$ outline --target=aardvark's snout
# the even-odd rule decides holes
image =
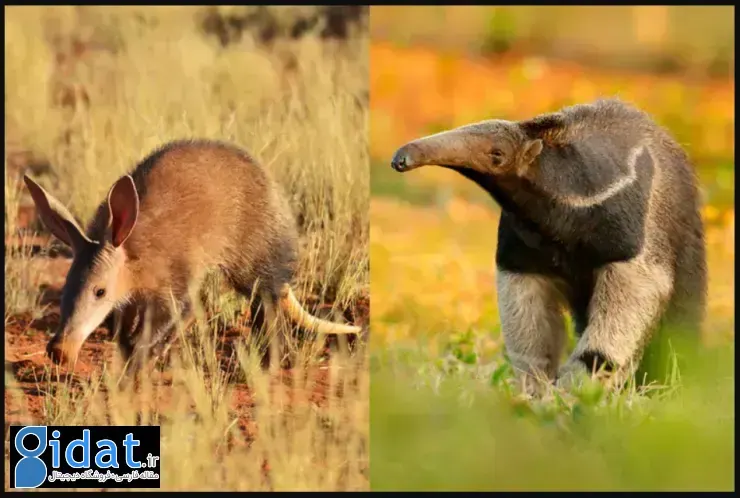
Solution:
[[[74,364],[80,346],[75,344],[71,341],[62,339],[60,334],[56,334],[48,343],[46,349],[47,354],[52,361],[56,364],[67,366]]]

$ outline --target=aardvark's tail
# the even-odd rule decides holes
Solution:
[[[305,328],[313,330],[320,334],[358,334],[362,331],[360,327],[333,323],[313,316],[306,311],[298,301],[289,285],[285,284],[281,290],[280,301],[280,306],[296,324]]]

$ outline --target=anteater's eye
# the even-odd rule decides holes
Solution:
[[[104,288],[97,288],[93,291],[97,299],[102,298],[105,294],[106,292]]]

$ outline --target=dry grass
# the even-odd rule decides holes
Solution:
[[[6,146],[27,148],[48,159],[54,172],[38,180],[63,201],[80,220],[87,221],[113,181],[154,148],[169,140],[190,137],[226,140],[245,147],[275,176],[289,197],[303,233],[297,295],[334,303],[336,309],[355,308],[357,301],[368,297],[368,207],[369,177],[366,135],[367,56],[365,35],[356,36],[345,43],[328,43],[312,35],[264,49],[247,36],[240,43],[223,48],[195,30],[195,9],[176,7],[66,7],[52,8],[6,7]],[[87,377],[58,386],[40,381],[39,389],[46,392],[42,424],[108,424],[160,423],[162,427],[162,487],[166,489],[231,490],[358,490],[367,488],[367,372],[362,351],[351,357],[340,356],[321,367],[305,349],[293,372],[292,388],[260,369],[248,343],[239,343],[229,375],[218,367],[214,335],[223,332],[221,320],[202,324],[190,340],[184,342],[169,371],[172,386],[142,385],[138,392],[116,388],[118,377],[113,363]],[[21,310],[37,308],[38,288],[27,274],[31,258],[6,251],[6,317]],[[6,188],[6,238],[14,233],[19,191]],[[318,406],[312,398],[313,378],[322,369],[329,369],[325,398]],[[52,98],[60,87],[77,95],[74,105],[64,107]],[[238,427],[246,414],[257,435],[248,445]],[[255,409],[236,406],[245,388]],[[75,56],[75,37],[86,49]],[[6,387],[13,389],[14,379],[6,371]],[[6,181],[12,179],[6,155]]]
[[[5,279],[6,283],[4,292],[5,304],[4,319],[6,326],[10,315],[17,312],[38,309],[40,294],[38,290],[39,283],[31,264],[31,246],[28,234],[16,238],[17,243],[13,247],[6,246],[6,256],[4,262]],[[5,205],[5,240],[7,241],[17,233],[17,226],[20,188],[16,179],[9,179],[6,170],[4,181]]]

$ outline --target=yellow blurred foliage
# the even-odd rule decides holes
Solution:
[[[387,42],[375,41],[370,46],[371,79],[371,113],[391,116],[387,127],[374,131],[370,155],[380,158],[389,156],[398,144],[429,132],[431,128],[456,126],[475,120],[495,118],[521,119],[545,112],[555,111],[562,106],[592,100],[598,97],[617,95],[632,102],[653,115],[661,124],[685,127],[681,132],[692,138],[691,148],[695,155],[703,157],[734,157],[734,80],[689,81],[676,76],[624,73],[586,67],[572,62],[546,60],[534,57],[504,56],[494,61],[483,58],[462,58],[421,47],[401,48]]]
[[[486,335],[495,330],[498,324],[494,278],[494,255],[496,251],[498,212],[453,196],[443,209],[413,206],[404,202],[385,198],[373,198],[371,202],[371,284],[372,306],[371,313],[373,340],[378,342],[406,340],[416,337],[442,335],[449,337],[467,330],[476,330]],[[722,223],[707,225],[707,239],[709,274],[709,296],[705,331],[708,342],[726,340],[734,331],[734,212],[722,215]]]
[[[371,156],[385,161],[400,144],[425,134],[479,120],[494,118],[521,119],[601,96],[618,95],[649,112],[676,135],[699,169],[709,163],[706,158],[734,162],[734,80],[686,80],[676,76],[623,73],[586,67],[576,63],[531,57],[504,56],[494,60],[457,56],[422,47],[399,48],[390,43],[376,41],[371,44]],[[429,332],[451,332],[473,328],[490,329],[497,326],[493,269],[498,214],[495,209],[462,199],[478,187],[455,173],[437,168],[402,178],[407,185],[432,186],[447,199],[430,208],[415,207],[394,201],[374,198],[371,204],[372,311],[374,336],[392,333],[394,340]],[[734,329],[734,209],[708,205],[702,211],[707,228],[710,287],[707,330],[709,338],[718,336],[714,332]],[[414,310],[400,311],[401,302]]]

